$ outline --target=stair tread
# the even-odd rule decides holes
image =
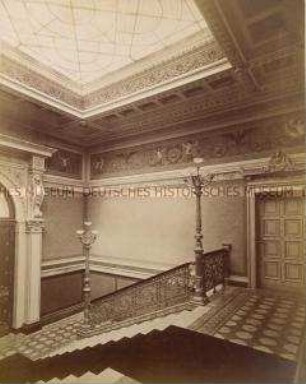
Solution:
[[[125,377],[129,383],[138,383],[130,378],[111,368],[107,368],[98,374],[89,371],[79,377],[71,374],[62,380],[58,378],[54,378],[45,382],[46,381],[40,381],[35,384],[54,384],[59,383],[64,384],[109,384],[113,383],[122,382],[122,383],[126,382]]]
[[[98,345],[103,345],[111,341],[118,341],[125,337],[130,338],[134,337],[138,334],[147,334],[154,329],[161,330],[167,329],[166,328],[171,325],[176,325],[182,327],[187,327],[195,321],[198,317],[208,311],[207,307],[199,306],[189,310],[182,310],[179,312],[171,313],[165,316],[143,321],[143,322],[134,324],[110,331],[81,340],[77,340],[52,352],[49,356],[58,356],[75,351],[81,351],[87,347],[91,348]]]

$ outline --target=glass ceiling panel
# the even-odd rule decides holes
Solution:
[[[208,28],[193,0],[0,0],[0,28],[1,38],[14,47],[34,58],[43,64],[61,73],[83,85],[143,58],[202,30],[207,34]]]

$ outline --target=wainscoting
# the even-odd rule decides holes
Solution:
[[[76,271],[63,273],[49,276],[50,270],[47,276],[43,276],[41,284],[41,319],[42,323],[46,323],[54,321],[67,316],[81,310],[83,306],[82,299],[83,275],[83,269]],[[96,299],[139,281],[139,279],[95,271],[91,271],[91,294],[92,300]]]
[[[41,283],[41,314],[42,320],[44,317],[49,318],[51,314],[54,314],[73,307],[82,302],[82,294],[83,272],[82,270],[53,276],[43,277]]]
[[[108,294],[137,282],[140,279],[134,279],[132,278],[109,274],[98,272],[91,272],[91,282],[92,296],[92,300],[94,300]]]

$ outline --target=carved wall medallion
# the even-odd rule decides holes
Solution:
[[[32,168],[36,170],[44,171],[45,169],[45,158],[43,157],[33,156],[32,163]]]
[[[271,156],[268,167],[269,171],[275,172],[280,171],[286,171],[291,170],[295,167],[291,159],[287,154],[282,151],[278,151]]]

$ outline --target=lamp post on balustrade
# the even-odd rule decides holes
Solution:
[[[83,284],[84,309],[84,321],[82,327],[81,334],[86,333],[90,328],[90,323],[89,314],[91,298],[90,277],[90,264],[89,266],[90,258],[90,250],[92,246],[96,240],[97,236],[97,231],[90,229],[92,223],[87,220],[84,224],[84,229],[76,231],[77,236],[82,244],[83,248],[83,252],[85,259],[85,268]]]
[[[193,299],[196,303],[201,304],[207,303],[208,299],[204,288],[202,284],[202,265],[203,245],[202,241],[203,237],[202,230],[202,220],[201,203],[201,199],[203,192],[203,187],[211,183],[211,182],[215,175],[210,174],[203,177],[200,173],[200,166],[203,162],[203,158],[194,158],[193,161],[196,167],[196,174],[188,177],[186,181],[192,188],[192,190],[196,198],[196,205],[195,236],[195,246],[194,250],[195,258],[195,290]]]

